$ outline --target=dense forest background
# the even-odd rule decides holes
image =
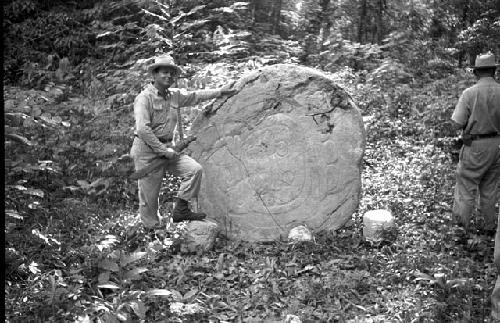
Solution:
[[[4,60],[5,80],[9,82],[33,82],[40,69],[57,67],[57,59],[68,58],[71,67],[86,70],[86,65],[96,60],[103,60],[108,68],[123,68],[158,52],[172,52],[181,64],[203,60],[212,61],[230,57],[244,59],[267,50],[279,56],[299,58],[300,63],[332,70],[339,66],[348,66],[356,71],[363,70],[371,72],[383,62],[403,64],[404,70],[417,77],[431,69],[443,72],[472,63],[476,55],[482,51],[490,50],[498,54],[500,30],[498,17],[499,3],[494,0],[464,0],[442,1],[420,0],[374,0],[344,1],[340,0],[300,1],[293,0],[236,2],[232,1],[113,1],[108,3],[90,0],[77,2],[16,0],[4,2]]]
[[[483,321],[489,316],[489,297],[495,273],[491,265],[492,241],[479,235],[462,242],[449,223],[457,148],[448,120],[460,92],[475,81],[469,68],[479,53],[491,51],[500,57],[500,2],[496,0],[281,0],[269,1],[139,0],[105,1],[12,0],[3,2],[5,161],[5,283],[6,320],[10,322],[43,321],[111,322],[164,321],[283,321],[286,317],[339,322],[406,322]],[[137,184],[126,177],[133,169],[127,154],[132,141],[132,101],[149,78],[144,67],[159,53],[171,53],[184,70],[178,85],[193,89],[217,87],[255,68],[276,63],[299,63],[325,71],[355,99],[363,116],[368,137],[363,169],[363,198],[350,226],[337,232],[319,233],[314,245],[250,245],[219,240],[216,250],[205,255],[179,255],[174,245],[181,227],[169,228],[146,237],[135,219]],[[400,232],[388,242],[374,246],[363,242],[361,216],[367,209],[389,208],[397,218]],[[162,192],[166,212],[176,185],[175,178],[166,178]],[[186,131],[201,107],[186,110]]]

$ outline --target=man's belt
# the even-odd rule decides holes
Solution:
[[[173,142],[172,141],[172,139],[166,139],[158,138],[160,142],[165,144]],[[134,134],[134,137],[136,137],[140,139],[140,137],[136,134]]]
[[[488,138],[492,138],[500,136],[500,134],[496,133],[491,133],[489,134],[471,134],[471,140],[483,139]]]
[[[462,139],[464,145],[466,146],[470,146],[472,143],[472,141],[480,139],[492,138],[500,136],[500,134],[496,133],[490,133],[488,134],[463,134]]]

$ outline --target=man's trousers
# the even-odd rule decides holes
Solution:
[[[495,205],[498,201],[498,190],[500,178],[500,137],[473,140],[470,146],[463,146],[460,152],[459,162],[457,168],[453,210],[454,219],[460,221],[467,229],[479,194],[479,205],[480,213],[484,220],[484,230],[495,230],[497,216]]]
[[[177,197],[184,200],[188,201],[192,198],[197,197],[200,189],[202,174],[202,166],[189,156],[185,155],[181,155],[171,160],[165,168],[157,170],[138,180],[139,209],[139,213],[144,226],[149,227],[154,227],[160,220],[158,209],[159,197],[162,181],[166,172],[175,176],[179,177],[181,181]],[[157,154],[147,153],[145,154],[132,155],[134,162],[136,171],[141,169],[148,165],[153,160],[159,156]]]

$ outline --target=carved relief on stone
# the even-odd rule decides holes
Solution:
[[[292,227],[302,223],[315,230],[338,228],[350,219],[359,202],[360,184],[360,164],[365,145],[364,130],[360,114],[346,93],[320,72],[307,68],[291,65],[275,65],[252,73],[238,81],[239,93],[230,98],[217,100],[212,108],[213,115],[200,115],[193,125],[192,130],[199,140],[190,145],[191,155],[204,166],[204,178],[200,195],[200,205],[203,211],[220,223],[223,232],[231,238],[247,240],[273,240],[285,236]]]

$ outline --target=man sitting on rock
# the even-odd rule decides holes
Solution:
[[[207,216],[203,213],[196,213],[191,211],[187,202],[198,195],[202,176],[202,166],[189,156],[176,152],[172,147],[173,134],[180,115],[177,110],[185,106],[195,105],[206,100],[234,93],[229,84],[219,89],[194,91],[190,92],[170,87],[174,84],[181,70],[170,56],[160,56],[147,68],[153,78],[153,82],[147,85],[144,89],[136,98],[134,104],[135,128],[134,139],[130,154],[134,161],[136,171],[140,170],[149,165],[159,157],[166,157],[168,161],[166,166],[153,171],[138,180],[139,212],[144,226],[151,229],[161,221],[158,212],[159,194],[163,178],[166,171],[181,179],[180,186],[174,209],[172,213],[173,222],[178,222],[186,220],[201,220]]]

